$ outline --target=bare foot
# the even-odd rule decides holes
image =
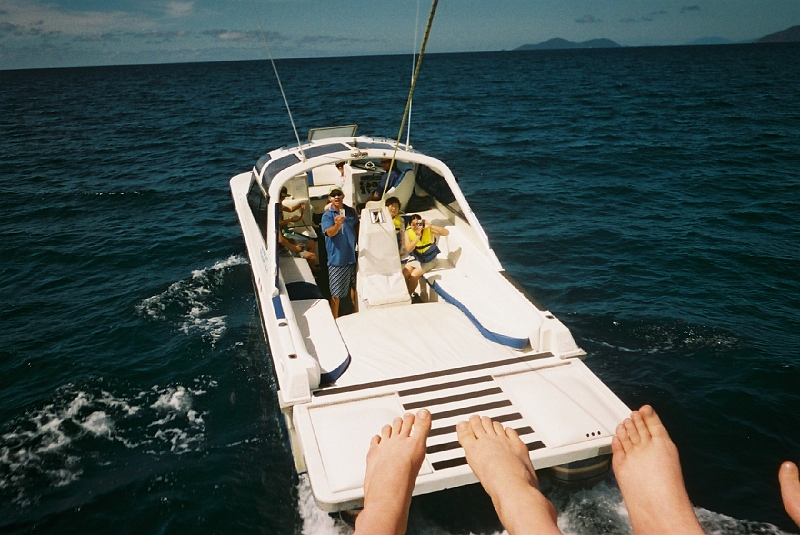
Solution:
[[[431,414],[423,408],[414,415],[407,413],[401,418],[395,418],[391,425],[384,426],[381,431],[381,435],[373,437],[367,456],[367,465],[364,484],[364,508],[356,520],[356,533],[363,533],[371,535],[403,535],[406,530],[411,499],[416,479],[425,457],[427,437],[431,427]]]
[[[468,463],[488,494],[491,498],[500,520],[510,535],[529,533],[546,534],[561,534],[556,524],[557,516],[554,506],[538,489],[538,480],[531,462],[527,448],[514,430],[488,418],[472,415],[468,422],[462,421],[457,424],[458,439],[465,451]]]
[[[800,527],[800,478],[797,465],[792,462],[786,461],[781,466],[778,474],[783,502],[785,509],[794,522]]]
[[[631,520],[634,535],[673,534],[703,534],[685,488],[677,449],[655,411],[649,405],[645,405],[616,427],[616,437],[612,439],[613,469]]]

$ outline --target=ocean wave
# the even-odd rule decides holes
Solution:
[[[0,435],[0,499],[21,508],[37,502],[41,489],[65,486],[79,479],[88,463],[102,456],[105,451],[117,444],[127,449],[139,449],[150,455],[181,454],[203,450],[205,438],[205,419],[207,412],[194,407],[195,399],[218,385],[210,377],[202,376],[195,379],[192,386],[174,385],[165,386],[155,385],[148,389],[129,394],[114,393],[102,384],[69,384],[59,389],[51,401],[39,408],[28,411],[7,424]]]
[[[145,299],[135,305],[136,313],[148,319],[162,321],[173,321],[177,323],[178,330],[187,335],[199,334],[209,339],[213,347],[226,330],[226,316],[213,316],[213,306],[217,301],[219,292],[215,291],[223,285],[226,274],[231,267],[249,263],[245,255],[231,255],[230,257],[209,267],[192,271],[191,277],[172,283],[167,289],[160,293]]]

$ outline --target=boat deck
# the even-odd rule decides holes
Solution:
[[[401,377],[508,359],[519,352],[485,338],[462,312],[450,304],[438,302],[366,310],[359,313],[341,317],[336,322],[351,358],[349,367],[336,382],[336,386],[341,386],[378,381],[393,377]]]
[[[477,482],[466,463],[465,455],[456,438],[455,424],[473,414],[485,415],[515,428],[528,447],[535,467],[539,469],[609,453],[614,428],[627,409],[578,359],[559,359],[549,353],[513,355],[506,353],[507,358],[367,382],[335,386],[316,391],[310,404],[294,407],[293,427],[303,445],[306,467],[317,501],[324,510],[337,510],[361,506],[366,455],[371,437],[379,433],[382,426],[406,412],[426,408],[432,413],[433,425],[427,444],[426,458],[416,483],[415,495]]]

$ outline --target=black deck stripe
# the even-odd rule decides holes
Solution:
[[[455,425],[452,425],[430,430],[429,436],[440,436],[445,434],[454,433],[456,429]],[[502,415],[492,418],[493,420],[501,423],[515,420],[522,419],[522,415],[519,413],[509,413],[511,414]]]
[[[533,451],[539,449],[545,448],[546,446],[542,441],[538,440],[529,444],[526,444],[527,448],[529,451]]]
[[[467,464],[466,457],[457,457],[455,458],[432,463],[432,466],[435,471]],[[526,445],[528,450],[532,451],[546,447],[542,441],[536,441]]]
[[[429,446],[426,449],[426,454],[430,454],[456,449],[461,447],[458,441],[453,441]],[[516,429],[518,435],[522,436],[533,433],[532,428],[526,426],[522,428]]]
[[[432,468],[436,471],[448,468],[450,468],[467,464],[466,457],[458,457],[451,459],[445,460],[432,463]]]
[[[487,389],[459,394],[440,398],[435,398],[408,403],[403,405],[406,410],[410,410],[422,407],[426,407],[470,399],[499,394],[503,393],[502,389],[497,387]]]
[[[511,406],[513,404],[508,400],[501,400],[499,401],[466,407],[436,413],[432,413],[431,419],[434,421],[440,419],[467,414],[474,414],[483,411],[503,407]]]
[[[493,377],[486,375],[488,376],[481,376],[443,383],[439,383],[427,386],[398,391],[398,395],[402,397],[420,394],[439,390],[448,389],[493,381]]]
[[[395,378],[372,382],[340,387],[333,387],[320,390],[313,392],[313,396],[322,396],[340,393],[357,391],[367,389],[396,384],[400,384],[420,380],[492,368],[513,364],[529,362],[529,361],[552,357],[553,353],[548,352],[537,354],[527,355],[496,361],[461,367],[415,375]]]

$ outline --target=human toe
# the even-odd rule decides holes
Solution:
[[[419,434],[423,436],[427,437],[430,431],[432,424],[431,416],[430,412],[426,409],[420,409],[416,414],[414,425],[414,433],[415,435]]]
[[[638,445],[641,441],[641,436],[639,435],[639,431],[633,419],[635,411],[631,414],[631,418],[627,418],[622,424],[625,430],[625,434],[632,445]]]
[[[486,430],[483,424],[482,419],[479,415],[472,415],[469,419],[469,425],[476,438],[480,438],[486,436]]]
[[[458,442],[465,448],[474,442],[477,438],[469,421],[461,421],[456,424],[456,429]]]
[[[482,416],[480,419],[480,424],[483,428],[486,434],[492,435],[496,434],[494,423],[492,419],[486,416]]]
[[[401,420],[401,426],[399,432],[400,435],[405,436],[410,436],[413,425],[414,425],[415,417],[412,413],[405,413]]]
[[[640,441],[645,441],[651,439],[651,434],[647,424],[642,414],[638,411],[631,412],[631,420],[636,430],[636,432]],[[636,441],[636,439],[632,437],[633,440]]]
[[[780,467],[778,476],[782,495],[785,503],[787,498],[796,502],[797,507],[800,508],[800,476],[797,465],[789,461],[785,461]]]

